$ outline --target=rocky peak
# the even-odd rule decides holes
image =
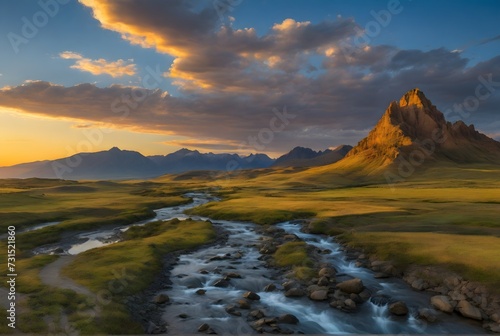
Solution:
[[[416,88],[409,91],[403,95],[399,102],[399,107],[413,106],[418,108],[429,109],[432,107],[432,103],[427,99],[425,95],[420,89]]]

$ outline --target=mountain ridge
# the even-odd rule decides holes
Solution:
[[[347,169],[361,170],[370,173],[366,170],[376,171],[391,165],[398,159],[404,158],[415,161],[437,161],[444,160],[457,163],[500,163],[500,143],[475,130],[473,125],[468,126],[462,121],[452,123],[445,120],[444,116],[420,90],[416,88],[405,93],[400,100],[391,102],[385,112],[374,127],[365,138],[360,141],[344,158],[338,162],[338,166]]]

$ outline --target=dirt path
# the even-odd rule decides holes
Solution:
[[[58,259],[52,263],[46,266],[41,270],[39,274],[41,281],[43,284],[59,288],[70,289],[80,294],[90,296],[94,296],[94,294],[84,286],[78,284],[71,279],[68,278],[61,275],[61,269],[66,266],[70,264],[75,258],[75,256],[71,256],[62,256]]]

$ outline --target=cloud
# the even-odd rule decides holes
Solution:
[[[90,73],[94,75],[100,75],[104,74],[112,76],[114,78],[126,76],[132,76],[136,74],[136,65],[130,62],[134,60],[124,60],[120,59],[116,61],[109,61],[102,59],[93,60],[82,56],[81,54],[69,51],[66,51],[59,54],[59,58],[70,60],[76,60],[75,64],[71,66],[71,68]]]
[[[42,81],[30,81],[18,86],[0,89],[0,106],[17,108],[27,112],[57,118],[71,118],[83,123],[108,123],[118,128],[183,137],[177,144],[197,146],[201,149],[226,149],[257,151],[249,141],[267,134],[270,139],[259,151],[284,152],[297,145],[322,149],[342,144],[354,144],[361,139],[380,117],[391,101],[398,99],[408,90],[419,86],[442,112],[474,95],[480,76],[492,76],[494,82],[500,82],[500,56],[471,66],[463,54],[440,48],[429,50],[405,50],[390,45],[366,46],[346,55],[341,43],[351,40],[359,30],[358,24],[351,19],[317,22],[302,22],[289,18],[270,26],[267,32],[259,35],[253,27],[237,29],[227,25],[222,26],[210,1],[202,2],[174,0],[128,1],[111,0],[107,1],[79,0],[88,7],[103,28],[117,32],[127,41],[175,57],[166,75],[178,86],[180,95],[174,96],[160,90],[148,90],[118,85],[101,88],[89,83],[66,87]],[[500,104],[500,95],[495,91],[465,120],[483,129],[498,119],[497,109]],[[284,106],[296,117],[282,130],[269,136],[275,109],[282,110]],[[87,59],[78,53],[67,51],[59,56],[77,63]],[[146,98],[135,102],[133,96]]]
[[[87,123],[85,124],[78,124],[72,125],[72,128],[81,129],[86,129],[94,127],[95,125],[91,123]]]

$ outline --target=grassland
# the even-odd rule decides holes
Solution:
[[[458,272],[471,280],[475,280],[493,287],[500,282],[500,254],[498,249],[500,230],[500,166],[462,166],[442,165],[418,170],[415,174],[394,185],[388,184],[382,176],[356,178],[354,174],[342,174],[341,170],[328,168],[263,170],[258,174],[246,172],[212,181],[212,187],[218,187],[223,201],[205,205],[191,211],[203,215],[252,221],[261,224],[271,224],[295,218],[311,218],[309,228],[313,233],[337,235],[346,242],[369,250],[383,259],[393,259],[404,265],[417,264],[442,266]]]
[[[304,242],[289,242],[280,246],[274,254],[274,261],[278,266],[283,267],[291,267],[292,270],[295,277],[300,279],[305,280],[312,278],[316,273],[313,268],[312,269],[313,264],[312,260],[308,257],[307,250],[307,244]]]
[[[82,182],[32,179],[0,181],[0,228],[6,232],[6,226],[16,225],[18,231],[38,223],[58,221],[58,225],[17,235],[18,255],[19,291],[24,294],[21,318],[24,332],[62,332],[67,325],[84,333],[126,333],[143,332],[130,316],[123,303],[124,298],[145,288],[159,269],[162,255],[171,251],[196,246],[215,238],[210,223],[189,221],[183,222],[151,223],[141,228],[131,228],[123,242],[80,254],[63,273],[96,293],[107,293],[99,304],[71,291],[45,286],[36,274],[57,256],[31,256],[29,252],[33,247],[56,241],[66,233],[135,222],[153,215],[152,209],[187,202],[182,193],[194,190],[208,190],[223,199],[194,209],[190,212],[214,218],[251,221],[265,226],[292,219],[308,219],[310,230],[315,233],[335,235],[347,243],[364,248],[382,259],[393,259],[401,265],[438,265],[460,273],[467,278],[493,287],[500,282],[500,237],[500,167],[472,166],[441,166],[424,169],[394,185],[387,184],[382,176],[363,177],[326,167],[307,169],[267,169],[215,175],[206,171],[164,177],[148,182]],[[277,264],[294,269],[296,276],[307,278],[310,270],[305,245],[293,243],[281,246],[274,256]],[[97,319],[91,318],[85,312],[94,310],[99,307]],[[0,241],[0,248],[5,251],[5,243]],[[46,318],[53,319],[47,328]],[[110,294],[110,284],[116,289]]]
[[[143,332],[138,323],[133,322],[122,301],[123,297],[144,289],[151,281],[161,264],[161,256],[171,251],[196,246],[213,239],[214,233],[210,223],[201,222],[169,223],[153,223],[154,233],[149,226],[131,231],[146,230],[135,238],[108,248],[99,249],[99,253],[90,251],[79,256],[64,273],[74,279],[79,279],[96,293],[109,284],[112,269],[134,278],[121,293],[113,293],[111,301],[103,296],[100,301],[66,290],[45,285],[40,280],[39,273],[44,266],[56,260],[58,256],[32,256],[30,252],[33,248],[60,240],[66,233],[129,224],[154,216],[153,209],[183,204],[190,201],[181,196],[186,190],[177,190],[171,186],[150,182],[131,181],[127,182],[83,182],[36,179],[22,180],[0,180],[0,229],[6,233],[9,225],[17,226],[16,251],[17,290],[22,296],[19,305],[18,329],[27,333],[71,333],[75,331],[89,334],[104,333],[118,334]],[[61,222],[56,225],[33,231],[22,233],[23,230],[37,224],[54,221]],[[0,245],[1,251],[7,251],[4,240]],[[1,268],[2,274],[7,274],[4,263]],[[102,302],[108,303],[102,307]]]

